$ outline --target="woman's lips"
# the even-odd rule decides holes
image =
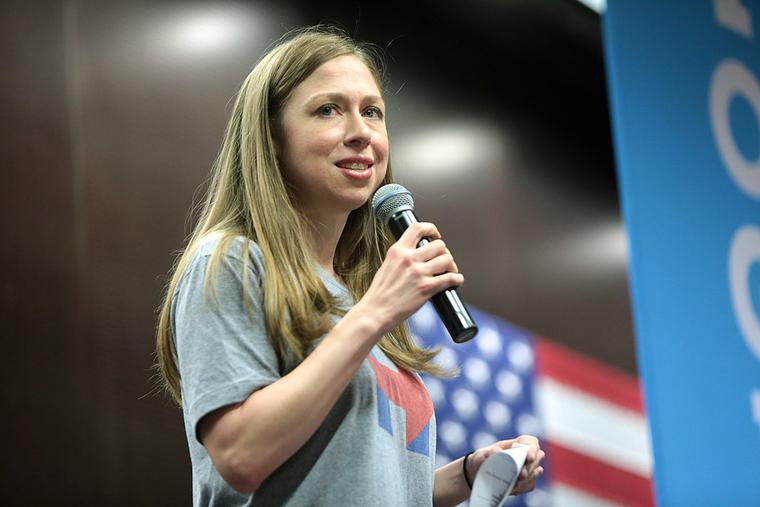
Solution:
[[[372,177],[374,162],[370,157],[354,156],[352,157],[348,157],[335,162],[335,164],[345,176],[353,180],[366,180]]]
[[[373,173],[373,164],[347,163],[340,163],[336,165],[344,175],[352,179],[359,180],[365,180],[370,178]]]

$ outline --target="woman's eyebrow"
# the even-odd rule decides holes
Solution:
[[[309,97],[304,103],[304,105],[308,105],[317,102],[325,101],[344,102],[348,100],[348,95],[336,92],[330,92],[328,93],[318,93]],[[368,95],[363,97],[362,102],[377,103],[384,104],[384,101],[382,97],[378,95]]]

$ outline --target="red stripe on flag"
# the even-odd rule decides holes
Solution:
[[[612,403],[643,414],[643,404],[639,384],[636,378],[623,373],[596,360],[586,357],[547,339],[536,337],[535,343],[536,351],[536,363],[538,375],[548,377],[566,385],[577,388]]]
[[[627,471],[610,465],[574,451],[555,443],[548,442],[544,440],[541,445],[545,449],[547,462],[546,470],[552,482],[560,482],[586,492],[591,495],[632,507],[650,507],[654,506],[651,480],[645,478]]]

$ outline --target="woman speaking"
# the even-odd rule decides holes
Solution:
[[[501,441],[435,470],[435,421],[432,404],[418,373],[447,374],[432,361],[436,352],[416,347],[403,323],[433,295],[464,281],[434,224],[414,224],[394,243],[372,213],[368,202],[376,188],[392,181],[379,60],[371,48],[332,28],[315,27],[289,34],[264,56],[244,81],[236,100],[198,224],[176,264],[162,305],[157,336],[158,360],[165,384],[182,409],[192,465],[194,505],[245,505],[400,506],[455,505],[466,499],[479,467],[488,456],[519,441],[531,446],[515,492],[531,491],[542,470],[538,440],[530,436]],[[423,236],[433,241],[416,249]]]

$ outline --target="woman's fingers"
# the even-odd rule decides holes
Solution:
[[[541,460],[543,459],[545,455],[544,451],[539,449],[533,456],[531,460],[526,464],[526,469],[531,476],[534,472],[540,465]]]
[[[545,455],[544,451],[540,449],[539,439],[531,435],[522,435],[515,439],[499,441],[495,445],[500,449],[509,449],[516,443],[526,444],[530,447],[525,463],[518,476],[518,480],[511,494],[516,495],[529,492],[535,488],[537,479],[544,473],[544,468],[539,464]]]
[[[439,275],[447,272],[456,273],[458,272],[458,268],[453,258],[450,253],[443,253],[431,259],[424,262],[424,268],[425,274],[432,276]]]
[[[440,233],[434,225],[429,223],[415,223],[410,226],[388,250],[384,260],[374,277],[372,283],[362,299],[368,302],[369,308],[382,317],[383,327],[393,328],[402,320],[407,318],[418,309],[430,297],[446,289],[462,285],[464,278],[458,272],[458,268],[444,242],[440,240]],[[429,238],[429,242],[419,248],[416,247],[422,238]]]
[[[525,493],[532,491],[535,487],[536,483],[535,479],[531,480],[525,481],[519,481],[512,490],[511,495],[517,495]]]
[[[525,493],[532,491],[536,487],[536,482],[541,475],[543,475],[544,471],[543,467],[537,466],[530,474],[522,473],[527,471],[524,467],[522,470],[518,480],[512,492],[513,495]]]
[[[520,435],[515,441],[522,444],[529,445],[533,450],[534,448],[537,452],[540,448],[539,441],[537,437],[530,435]]]
[[[419,273],[425,277],[421,284],[424,293],[428,295],[436,293],[447,288],[461,285],[464,277],[458,276],[447,276],[451,274],[458,274],[458,268],[450,252],[442,240],[436,227],[430,223],[417,223],[411,225],[397,243],[400,250],[412,251],[409,260],[414,263],[418,263]],[[421,239],[426,237],[433,240],[418,249],[417,245]]]
[[[490,446],[479,449],[473,453],[467,463],[468,467],[468,477],[475,477],[480,467],[488,458],[493,453],[512,448],[515,443],[527,444],[530,448],[523,468],[519,471],[518,479],[512,491],[511,495],[517,495],[529,492],[535,488],[537,479],[544,473],[544,468],[539,464],[545,455],[544,451],[540,449],[539,439],[531,435],[522,435],[515,439],[498,441]]]
[[[427,238],[432,241],[441,238],[440,233],[434,224],[425,222],[411,224],[409,227],[402,235],[399,239],[398,242],[402,245],[409,248],[416,248],[418,244],[423,238]]]
[[[415,255],[416,259],[421,262],[426,262],[441,255],[450,254],[444,242],[440,239],[436,239],[427,244],[415,249]]]
[[[427,298],[431,297],[433,295],[453,287],[457,287],[463,284],[465,278],[459,273],[446,273],[434,276],[430,276],[424,279],[420,284],[421,293]]]
[[[540,447],[539,441],[537,437],[530,435],[521,435],[515,440],[519,443],[524,444],[529,446],[528,456],[526,462],[526,467],[531,473],[539,463],[541,459],[543,459],[544,454]]]

